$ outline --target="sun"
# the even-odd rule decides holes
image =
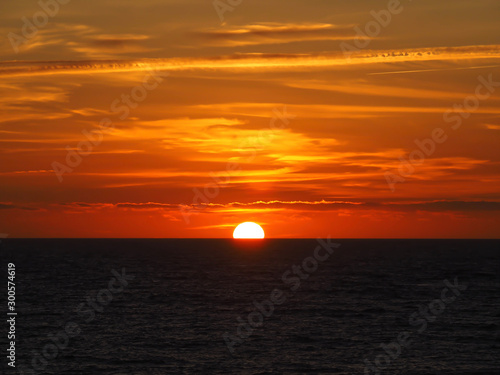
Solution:
[[[233,233],[233,238],[238,239],[263,239],[265,236],[264,231],[261,226],[253,222],[245,222],[238,225],[235,229]]]

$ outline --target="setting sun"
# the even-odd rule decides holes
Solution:
[[[245,222],[238,225],[235,229],[233,233],[233,238],[238,239],[261,239],[265,237],[264,231],[261,226],[253,222]]]

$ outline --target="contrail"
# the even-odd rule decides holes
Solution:
[[[431,72],[441,71],[460,70],[472,69],[491,68],[495,68],[500,67],[500,65],[488,65],[484,66],[462,67],[452,68],[430,69],[415,70],[399,71],[383,72],[369,73],[366,75],[378,75],[399,74],[410,73]]]

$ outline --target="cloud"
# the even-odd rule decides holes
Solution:
[[[116,55],[123,54],[153,51],[158,49],[147,47],[143,44],[151,38],[147,35],[137,34],[104,34],[102,35],[95,35],[89,36],[78,41],[68,41],[67,45],[72,51],[94,58],[112,58]]]
[[[23,206],[17,205],[10,203],[0,203],[0,210],[10,209],[25,210],[32,211],[39,210],[36,208]]]
[[[287,209],[303,211],[332,211],[342,209],[374,209],[382,211],[390,210],[405,211],[435,211],[439,212],[456,211],[462,212],[477,211],[500,211],[500,202],[494,201],[439,201],[408,203],[389,203],[367,202],[345,201],[329,201],[325,200],[317,201],[287,201],[273,200],[271,201],[260,201],[245,203],[237,202],[233,202],[225,204],[204,203],[190,206],[194,209],[225,209],[229,208],[272,209]]]
[[[98,47],[109,49],[117,48],[118,49],[122,49],[132,45],[136,45],[141,41],[149,39],[149,36],[145,35],[124,34],[120,35],[104,34],[106,35],[99,35],[95,37],[88,38],[89,43]]]
[[[500,125],[488,124],[484,124],[483,126],[487,129],[492,130],[500,130]]]
[[[447,201],[395,202],[382,203],[375,201],[322,200],[310,201],[304,201],[300,200],[292,201],[270,200],[268,201],[214,203],[184,204],[153,202],[139,202],[135,203],[131,202],[114,203],[89,203],[79,202],[63,203],[59,206],[76,209],[100,209],[109,208],[143,210],[163,210],[173,212],[183,210],[196,210],[231,211],[244,209],[255,210],[283,210],[306,211],[332,211],[350,209],[390,211],[415,211],[448,212],[493,211],[500,211],[500,201]]]
[[[465,212],[474,211],[500,211],[500,202],[494,201],[435,201],[431,202],[423,202],[410,204],[406,205],[406,207],[424,211],[438,211],[436,212],[455,211]]]
[[[385,63],[444,61],[454,62],[461,60],[496,59],[500,57],[500,45],[445,47],[397,50],[359,51],[355,53],[348,59],[340,52],[295,54],[275,54],[253,53],[236,54],[206,58],[191,58],[100,60],[66,61],[13,61],[0,63],[0,76],[21,76],[53,74],[79,74],[88,72],[99,73],[159,70],[176,71],[215,70],[242,70],[255,71],[268,70],[272,71],[285,69],[298,71],[313,68],[332,69],[336,67]]]
[[[303,104],[293,104],[290,107],[294,114],[301,118],[310,118],[319,119],[326,118],[330,119],[335,118],[373,118],[379,115],[396,114],[400,114],[404,115],[408,113],[420,114],[423,113],[434,113],[441,114],[446,112],[450,108],[445,106],[425,106],[365,105],[363,104],[355,105]],[[271,109],[280,105],[279,103],[234,103],[226,103],[192,106],[193,109],[209,112],[214,111],[226,115],[246,115],[251,114],[254,116],[267,117]],[[496,106],[480,107],[475,113],[496,114],[500,114],[500,109]]]
[[[356,82],[351,79],[350,81],[339,81],[333,82],[317,80],[308,80],[298,81],[298,80],[287,82],[286,86],[295,88],[342,93],[353,95],[380,96],[390,97],[424,99],[445,99],[454,98],[462,100],[468,94],[450,90],[448,91],[438,88],[429,88],[407,87],[385,85],[375,84],[371,84],[361,81]]]
[[[313,24],[292,24],[270,23],[260,23],[256,24],[222,28],[213,28],[200,31],[195,34],[203,38],[208,45],[232,47],[250,45],[273,44],[320,40],[341,40],[352,39],[354,35],[353,25],[335,25],[323,23]]]
[[[65,52],[72,56],[76,56],[80,58],[103,59],[112,59],[121,54],[144,52],[158,50],[158,48],[151,48],[144,46],[150,39],[149,35],[124,33],[125,34],[105,34],[99,29],[89,25],[81,24],[51,23],[47,27],[39,29],[36,35],[25,43],[19,46],[19,53],[24,54],[36,52],[38,56],[61,56]],[[10,43],[6,43],[0,46],[0,52],[7,54],[12,53]]]
[[[49,49],[53,47],[61,49],[67,45],[68,40],[79,40],[90,34],[97,33],[97,30],[93,27],[87,25],[81,24],[51,23],[47,27],[38,29],[37,33],[25,43],[19,46],[19,52],[22,54],[35,50],[38,52]],[[1,53],[8,54],[12,52],[12,47],[9,42],[2,45]]]

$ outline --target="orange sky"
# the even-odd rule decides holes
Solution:
[[[236,224],[246,221],[261,223],[268,237],[499,238],[500,210],[500,4],[497,0],[389,1],[245,1],[217,12],[211,1],[189,0],[72,1],[45,11],[35,2],[21,1],[2,4],[0,56],[0,232],[13,237],[230,237]],[[39,23],[31,28],[25,25],[26,20]],[[46,24],[40,12],[49,12]],[[357,36],[359,29],[372,34]]]

